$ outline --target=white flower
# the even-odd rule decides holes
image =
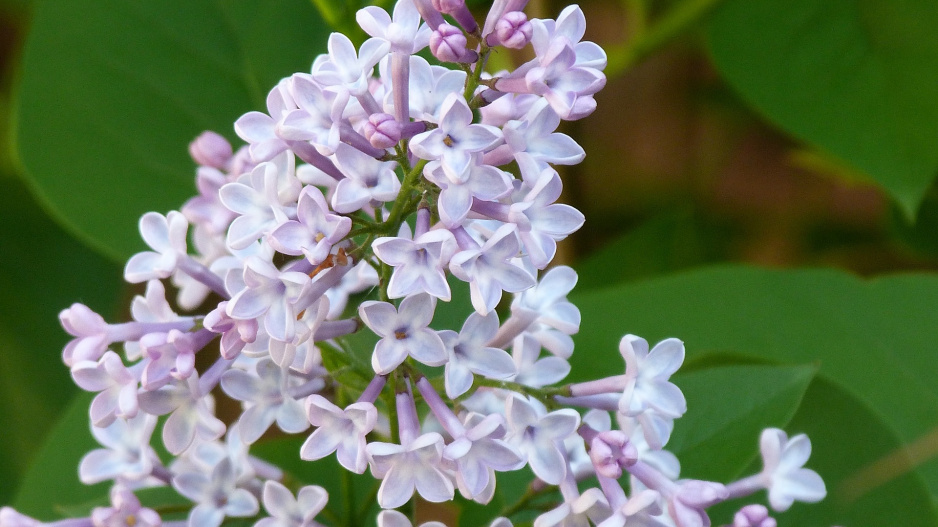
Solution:
[[[796,500],[811,503],[818,502],[826,496],[826,487],[820,476],[814,471],[803,467],[811,454],[811,441],[805,434],[799,434],[789,439],[784,431],[774,428],[763,430],[760,440],[760,448],[764,464],[761,476],[768,491],[770,503],[773,509],[780,512],[788,509]]]

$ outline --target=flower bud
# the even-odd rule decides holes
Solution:
[[[737,512],[734,516],[732,527],[776,527],[777,523],[776,520],[769,516],[768,510],[765,506],[758,504],[752,504],[744,507]]]
[[[531,40],[533,31],[533,27],[523,12],[517,11],[507,13],[500,18],[496,24],[493,34],[489,36],[488,40],[490,45],[499,44],[507,48],[516,49],[524,48]]]
[[[623,469],[635,464],[638,458],[638,453],[636,448],[628,439],[626,434],[618,430],[600,432],[591,442],[590,456],[597,473],[607,478],[617,479],[621,477]]]
[[[189,144],[189,152],[194,161],[200,165],[220,169],[224,169],[232,157],[233,153],[230,143],[223,136],[211,131],[205,131]]]
[[[461,30],[454,26],[447,24],[443,24],[436,29],[431,35],[429,44],[432,54],[438,59],[445,62],[464,62],[462,63],[474,62],[478,57],[477,52],[467,49],[467,39]]]
[[[364,134],[366,138],[374,147],[382,149],[391,148],[399,143],[402,135],[402,128],[400,123],[392,115],[384,113],[377,113],[371,115],[364,127]]]

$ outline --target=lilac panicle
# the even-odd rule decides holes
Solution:
[[[572,268],[552,265],[558,243],[584,225],[585,217],[573,207],[559,202],[563,185],[557,166],[579,164],[586,154],[574,138],[557,131],[561,121],[584,118],[596,108],[595,94],[605,85],[606,52],[584,38],[587,23],[579,6],[569,6],[554,20],[527,17],[524,0],[494,0],[481,26],[463,0],[398,0],[390,13],[374,5],[357,11],[355,19],[370,38],[359,46],[340,32],[328,36],[328,52],[315,58],[309,71],[288,75],[268,92],[265,112],[247,112],[233,124],[244,146],[233,145],[216,132],[204,132],[189,144],[199,192],[177,211],[145,213],[138,228],[148,249],[128,259],[123,278],[132,283],[148,282],[145,294],[132,300],[132,322],[113,324],[79,303],[60,313],[61,326],[73,337],[62,353],[77,385],[96,394],[88,412],[93,434],[102,446],[83,456],[78,473],[83,483],[112,482],[111,505],[49,526],[96,527],[122,524],[215,527],[232,518],[251,518],[258,527],[315,527],[329,497],[314,481],[295,482],[281,468],[251,455],[251,447],[274,425],[284,434],[307,436],[297,455],[306,461],[334,456],[341,469],[381,479],[376,501],[384,509],[403,507],[417,496],[432,503],[453,500],[456,492],[483,505],[493,500],[500,472],[531,467],[533,493],[556,484],[564,500],[536,517],[535,526],[701,526],[709,525],[708,506],[767,488],[771,507],[781,512],[795,501],[818,501],[827,493],[820,475],[804,467],[811,449],[807,437],[769,428],[762,435],[763,471],[727,485],[703,480],[679,480],[680,464],[665,448],[676,420],[687,411],[683,393],[670,379],[684,360],[683,342],[669,338],[654,346],[630,334],[620,344],[625,373],[564,386],[582,316],[568,298],[578,278]],[[167,485],[186,500],[187,521],[164,521],[130,490]],[[510,71],[485,71],[490,56],[523,47],[531,59]],[[775,527],[765,508],[752,504],[739,511],[736,527]],[[6,507],[0,509],[0,527],[46,525]],[[380,527],[413,527],[403,513],[385,509],[376,519]],[[468,283],[470,305],[437,311],[438,304],[458,301],[456,282]],[[164,465],[151,445],[157,424],[170,459]],[[236,402],[224,420],[216,413],[215,398]],[[176,286],[179,315],[167,299],[164,279]],[[512,527],[511,518],[500,517],[490,527]],[[594,476],[599,488],[578,488]]]

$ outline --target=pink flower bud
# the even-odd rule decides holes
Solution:
[[[384,113],[371,114],[368,121],[364,126],[364,134],[372,146],[382,149],[390,148],[398,144],[401,138],[402,132],[401,124],[392,115]]]
[[[507,13],[499,19],[495,26],[493,35],[497,43],[507,48],[516,49],[524,48],[530,41],[532,36],[533,27],[523,12],[517,11]]]
[[[230,143],[223,136],[211,131],[205,131],[189,144],[189,152],[194,161],[200,165],[220,169],[224,169],[232,157],[233,153]]]
[[[467,39],[460,29],[454,26],[447,24],[442,24],[431,35],[429,45],[431,51],[435,57],[444,62],[474,62],[478,56],[476,52],[467,49]]]
[[[597,473],[607,478],[617,479],[621,477],[623,469],[635,464],[638,458],[638,453],[636,448],[628,439],[626,434],[618,430],[600,432],[591,442],[590,456]]]

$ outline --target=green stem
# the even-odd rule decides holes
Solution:
[[[605,72],[608,77],[614,77],[629,70],[659,49],[701,22],[721,0],[684,0],[666,13],[650,28],[646,31],[640,32],[631,42],[611,47],[608,53],[608,64]]]

